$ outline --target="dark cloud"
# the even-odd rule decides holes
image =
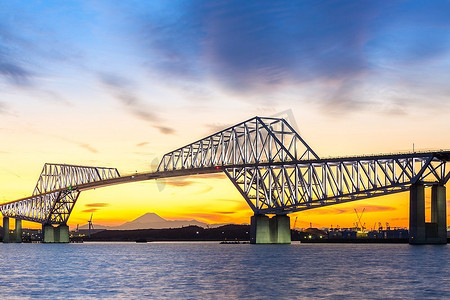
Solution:
[[[104,85],[113,93],[114,97],[122,103],[122,105],[126,107],[128,111],[140,119],[150,123],[155,128],[164,134],[171,134],[175,133],[175,130],[169,127],[161,125],[162,119],[157,114],[155,109],[150,107],[136,96],[134,91],[135,89],[133,82],[123,77],[109,73],[99,73],[98,75],[101,82]]]
[[[212,78],[226,88],[241,93],[271,93],[286,85],[307,86],[312,82],[328,83],[324,94],[313,99],[333,110],[340,112],[353,111],[376,107],[376,103],[371,102],[370,95],[364,92],[364,86],[371,85],[374,78],[380,78],[383,85],[399,84],[412,87],[416,84],[404,74],[397,75],[397,80],[391,81],[383,76],[393,73],[396,68],[402,68],[417,64],[425,64],[450,52],[450,1],[423,2],[393,1],[255,1],[178,1],[149,10],[142,9],[136,13],[139,31],[136,36],[147,60],[146,64],[152,72],[156,70],[172,81],[195,82]],[[399,115],[406,113],[400,108],[394,106],[388,113]],[[425,84],[429,86],[436,78],[429,78]]]
[[[208,58],[215,67],[215,73],[231,87],[240,90],[265,86],[275,86],[287,81],[301,82],[317,78],[328,78],[345,77],[360,73],[367,67],[367,61],[360,50],[365,40],[366,24],[373,13],[370,5],[358,7],[339,3],[315,4],[307,5],[298,2],[248,1],[244,3],[232,1],[215,7],[209,18],[207,44]]]
[[[87,213],[91,213],[96,212],[99,210],[96,208],[93,208],[89,209],[83,210],[80,212]]]
[[[145,64],[151,69],[156,68],[164,74],[171,77],[174,75],[186,78],[195,79],[199,79],[202,73],[201,67],[200,56],[202,49],[200,42],[203,38],[204,34],[202,31],[202,18],[203,4],[197,5],[196,1],[192,2],[184,1],[177,1],[156,10],[148,10],[144,12],[138,12],[139,16],[137,19],[139,32],[137,36],[140,44],[144,47],[144,51],[151,49],[158,58],[155,60],[150,60]]]
[[[172,75],[201,77],[211,73],[232,89],[245,90],[266,85],[275,86],[286,81],[304,81],[319,77],[332,78],[349,76],[363,72],[368,66],[366,54],[361,50],[367,40],[368,26],[379,12],[381,6],[368,3],[341,2],[337,3],[281,1],[185,1],[158,14],[150,13],[139,18],[142,31],[140,37],[141,44],[155,51],[159,59],[150,65]],[[176,9],[177,13],[171,13]]]

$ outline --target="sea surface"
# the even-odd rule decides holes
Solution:
[[[147,299],[397,299],[450,299],[450,246],[412,246],[405,244],[301,244],[297,242],[290,245],[251,245],[247,244],[229,245],[206,242],[184,243],[180,242],[164,243],[152,243],[143,244],[125,243],[41,244],[0,244],[0,299],[29,298],[56,299],[96,299],[100,298]]]

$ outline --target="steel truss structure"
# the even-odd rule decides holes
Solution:
[[[446,165],[450,158],[450,151],[445,151],[320,159],[317,155],[292,127],[284,119],[255,117],[164,155],[156,172],[136,174],[121,177],[117,169],[53,164],[45,164],[32,196],[0,205],[0,211],[5,216],[47,224],[62,224],[66,223],[81,191],[122,183],[171,177],[222,172],[226,174],[256,214],[284,214],[329,205],[406,191],[412,185],[417,183],[445,185],[450,178]]]
[[[444,160],[442,153],[418,153],[414,154],[407,154],[328,159],[311,161],[298,161],[294,163],[267,164],[256,166],[226,168],[225,172],[256,214],[284,214],[323,206],[407,191],[411,185],[420,182],[427,185],[438,184],[444,185],[449,179],[450,173],[446,173],[446,163],[450,156],[448,152]]]
[[[118,170],[114,168],[92,167],[71,165],[59,164],[50,164],[45,164],[41,173],[39,179],[33,192],[33,196],[25,199],[1,205],[0,210],[4,217],[10,217],[47,224],[65,224],[78,198],[80,191],[76,189],[77,186],[89,183],[101,181],[120,177]]]
[[[158,168],[159,172],[165,172],[216,167],[222,169],[256,214],[283,214],[317,207],[405,191],[410,185],[420,181],[424,182],[445,184],[449,179],[444,167],[450,156],[448,152],[422,153],[347,158],[321,159],[284,119],[255,117],[164,155]]]
[[[191,144],[185,146],[164,155],[158,167],[158,171],[169,171],[198,168],[218,167],[230,165],[250,165],[262,163],[268,163],[315,159],[319,158],[311,148],[306,143],[284,119],[268,118],[256,117],[228,128]]]

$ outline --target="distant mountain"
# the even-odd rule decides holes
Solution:
[[[94,229],[120,230],[152,229],[178,228],[179,228],[191,225],[194,225],[205,228],[208,227],[208,224],[194,220],[184,220],[170,221],[163,218],[154,213],[147,213],[129,222],[127,222],[119,226],[113,227],[94,224]],[[80,229],[89,229],[87,224],[80,227]]]

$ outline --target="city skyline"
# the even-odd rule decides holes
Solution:
[[[450,24],[446,13],[450,5],[447,1],[370,3],[345,2],[333,5],[320,2],[234,2],[184,1],[143,3],[139,2],[114,3],[101,1],[91,3],[46,1],[23,3],[2,0],[0,15],[0,135],[2,142],[0,153],[0,201],[4,202],[30,196],[44,163],[48,162],[95,166],[117,167],[122,174],[150,171],[163,154],[231,125],[256,116],[269,116],[289,112],[296,122],[299,133],[320,157],[412,151],[414,145],[415,150],[450,149],[450,140],[446,135],[449,124]],[[104,225],[118,225],[151,211],[167,219],[194,219],[210,223],[248,223],[252,210],[224,174],[166,180],[158,183],[152,181],[108,187],[82,193],[69,220],[69,226],[85,224],[93,211],[97,222]],[[353,208],[366,209],[363,219],[370,228],[375,221],[406,227],[408,223],[408,193],[394,195],[316,209],[292,214],[291,223],[298,215],[298,227],[340,225],[346,227],[357,221]]]

